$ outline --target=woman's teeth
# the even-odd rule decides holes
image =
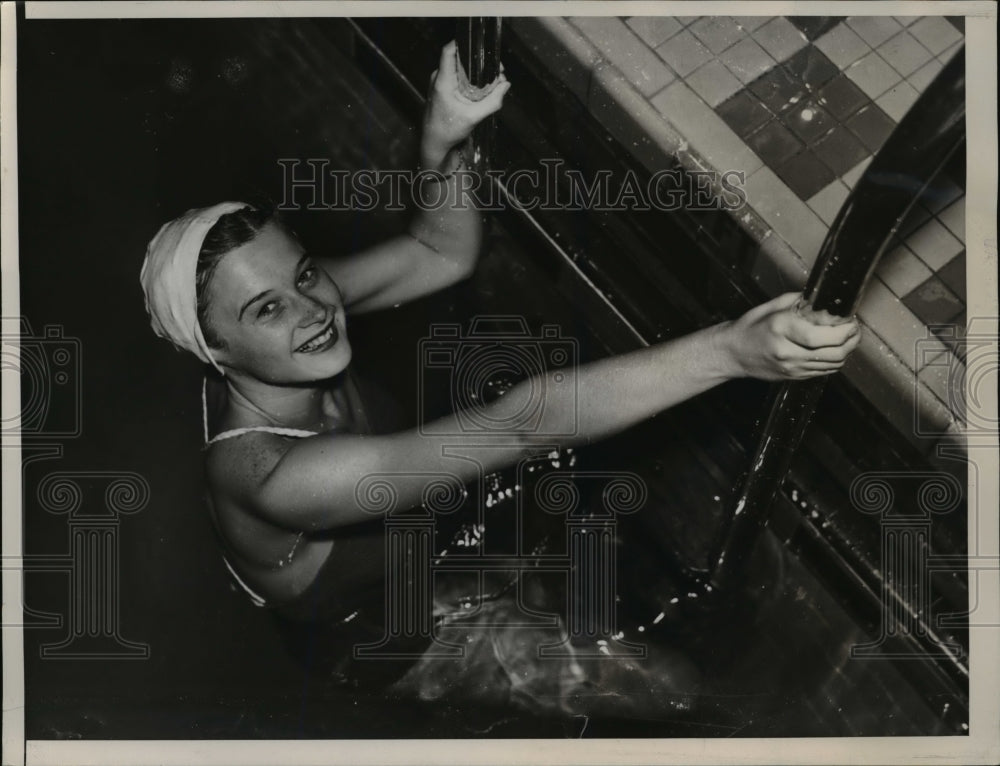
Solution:
[[[297,351],[306,353],[314,351],[325,345],[333,339],[335,331],[335,326],[332,321],[328,328],[323,332],[298,348]]]

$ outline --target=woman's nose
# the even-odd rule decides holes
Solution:
[[[328,318],[328,313],[327,308],[324,304],[306,296],[302,296],[300,300],[302,304],[302,318],[301,322],[302,326],[309,326],[315,324],[323,324]]]

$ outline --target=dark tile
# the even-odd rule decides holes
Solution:
[[[842,17],[802,16],[788,16],[787,19],[806,36],[808,40],[812,41],[820,37],[842,20]]]
[[[841,177],[870,154],[869,150],[852,133],[842,126],[837,126],[829,133],[818,140],[813,147],[814,152],[833,172],[835,176]]]
[[[923,225],[932,215],[923,204],[918,203],[913,205],[899,226],[897,231],[898,237],[904,239]]]
[[[842,122],[857,111],[864,105],[871,102],[870,98],[845,75],[841,73],[836,76],[819,91],[818,96],[822,105],[838,120]]]
[[[815,99],[810,99],[804,103],[788,111],[782,118],[782,122],[809,146],[836,126],[836,123],[830,114],[816,103]]]
[[[902,299],[903,303],[913,311],[915,315],[927,324],[939,324],[949,322],[964,310],[964,305],[957,295],[952,291],[936,276],[932,276]]]
[[[833,181],[835,177],[832,171],[813,154],[809,151],[804,151],[789,160],[774,171],[792,190],[798,197],[804,201],[810,198]]]
[[[771,118],[771,112],[751,93],[745,89],[738,92],[717,107],[716,111],[723,119],[740,137],[744,139]]]
[[[946,16],[946,19],[959,31],[964,33],[965,29],[965,18],[962,16]]]
[[[781,66],[773,68],[749,84],[748,89],[768,108],[777,115],[800,102],[805,95],[806,89],[801,78],[795,77]]]
[[[966,255],[964,250],[942,267],[937,273],[938,278],[964,302],[966,299]]]
[[[858,112],[846,122],[846,126],[859,138],[866,147],[874,153],[880,148],[895,126],[892,120],[875,104],[871,104]]]
[[[783,66],[791,75],[805,83],[807,89],[813,91],[818,90],[840,73],[839,69],[815,46],[809,45],[792,56]]]
[[[789,130],[776,120],[772,120],[757,131],[746,138],[746,142],[769,167],[775,169],[801,150],[803,145]]]

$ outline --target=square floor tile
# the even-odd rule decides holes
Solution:
[[[721,104],[716,110],[719,115],[740,137],[744,138],[762,126],[772,115],[751,92],[746,89],[742,89]]]
[[[842,122],[872,100],[844,74],[838,74],[818,92],[818,102],[838,120]]]
[[[942,53],[950,46],[962,39],[962,34],[950,23],[944,17],[936,16],[929,16],[920,19],[909,28],[909,32],[921,42],[930,52],[936,56]]]
[[[939,269],[964,249],[964,245],[935,218],[930,218],[924,225],[906,237],[905,242],[910,249],[933,270]]]
[[[713,54],[718,54],[745,37],[747,33],[742,29],[729,17],[706,16],[691,25],[689,29]]]
[[[852,189],[864,175],[873,158],[871,155],[862,160],[847,172],[841,176],[841,180],[850,188]]]
[[[730,71],[717,59],[709,62],[687,77],[685,81],[709,106],[716,107],[736,92],[741,89],[742,85]]]
[[[778,120],[773,120],[746,138],[746,143],[767,165],[773,169],[778,167],[803,149],[804,145],[785,127]]]
[[[807,200],[809,206],[829,227],[835,221],[836,217],[850,193],[849,189],[839,180],[835,180]]]
[[[801,200],[809,199],[835,179],[833,173],[810,151],[806,150],[793,157],[775,170],[777,174]]]
[[[863,56],[870,52],[871,47],[866,43],[845,23],[839,23],[814,43],[839,69],[843,70]]]
[[[754,40],[771,56],[778,62],[782,62],[809,43],[803,33],[784,17],[776,17],[751,33]]]
[[[964,304],[955,293],[948,289],[942,281],[936,277],[931,277],[916,288],[903,298],[903,303],[919,318],[928,324],[936,324],[949,322],[964,310]]]
[[[895,295],[900,298],[904,297],[933,276],[931,270],[904,245],[900,244],[884,255],[877,264],[876,273]]]
[[[747,32],[751,32],[766,24],[776,17],[764,16],[735,16],[731,18],[742,28]]]
[[[906,79],[919,92],[923,92],[942,70],[943,64],[936,59],[933,59]]]
[[[938,271],[937,275],[945,284],[950,289],[964,302],[966,299],[966,273],[967,268],[966,259],[966,252],[964,249],[954,258]]]
[[[808,90],[818,90],[839,73],[839,69],[815,46],[810,45],[793,55],[783,66],[789,73],[803,81]]]
[[[891,16],[855,16],[847,18],[846,23],[867,43],[874,48],[880,45],[902,29],[902,25]]]
[[[875,100],[877,104],[896,124],[900,122],[919,97],[918,91],[906,82],[902,80]]]
[[[876,104],[871,104],[858,112],[845,123],[847,128],[858,137],[865,146],[873,153],[877,152],[895,127],[895,125]]]
[[[818,140],[812,147],[814,152],[831,170],[838,177],[842,177],[860,162],[870,155],[870,151],[852,133],[842,126],[836,126],[833,130]]]
[[[776,65],[776,61],[756,42],[750,38],[746,38],[730,47],[719,56],[719,60],[744,84],[751,82],[768,70]]]
[[[817,103],[815,99],[810,99],[802,104],[797,106],[783,115],[782,122],[806,144],[810,145],[830,131],[837,124],[830,114]]]
[[[672,17],[642,16],[633,16],[627,20],[628,26],[648,45],[654,48],[664,42],[682,29],[681,25]]]
[[[788,20],[802,32],[810,41],[818,38],[841,21],[842,17],[804,16],[788,16]]]
[[[844,72],[866,95],[875,100],[901,80],[901,75],[885,62],[877,53],[873,51],[860,59]]]
[[[966,241],[965,236],[965,225],[966,199],[964,195],[957,200],[938,214],[938,218],[951,233],[964,243]]]
[[[656,47],[656,52],[681,78],[685,77],[713,58],[711,52],[706,48],[688,31],[682,31],[662,44]]]
[[[801,79],[792,75],[782,67],[778,66],[768,71],[749,85],[749,90],[760,99],[763,104],[776,114],[779,114],[801,101],[805,95],[805,86]]]
[[[904,30],[877,48],[878,54],[898,72],[905,77],[913,73],[932,58],[930,51],[908,32]]]

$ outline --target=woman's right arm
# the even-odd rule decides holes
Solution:
[[[856,322],[826,327],[809,322],[791,309],[798,294],[786,294],[747,313],[739,320],[710,327],[681,338],[563,371],[565,377],[558,385],[541,376],[520,382],[505,395],[479,409],[480,420],[492,423],[514,422],[530,401],[541,401],[541,414],[531,429],[463,432],[457,413],[423,425],[420,429],[385,436],[323,435],[298,441],[256,474],[230,483],[229,491],[242,495],[237,500],[274,523],[296,529],[327,529],[374,518],[358,500],[366,481],[377,474],[394,487],[398,509],[419,505],[428,479],[448,473],[465,482],[510,465],[545,448],[586,443],[612,435],[733,377],[751,376],[766,379],[803,379],[836,371],[859,340]],[[477,463],[445,455],[448,447],[461,454],[463,445],[474,446]]]

